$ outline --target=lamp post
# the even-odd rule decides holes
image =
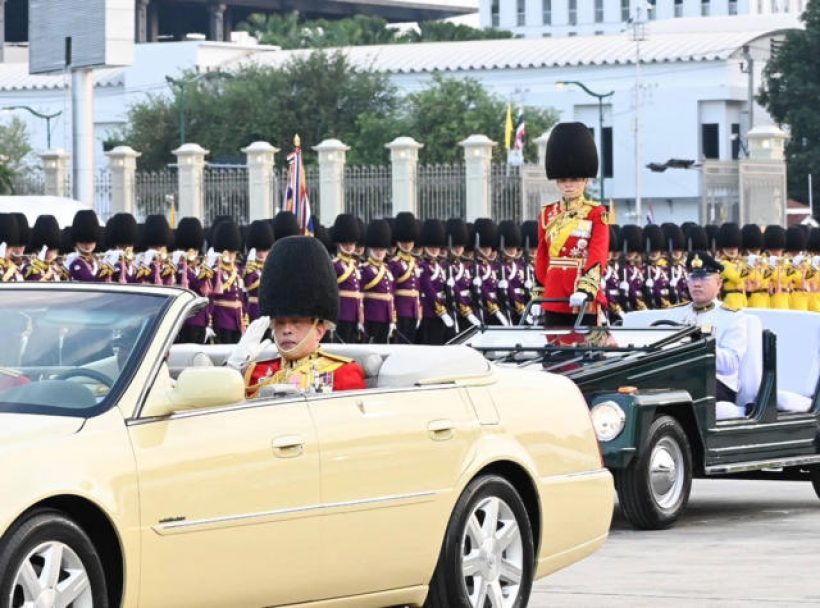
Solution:
[[[14,106],[7,106],[0,108],[0,111],[24,110],[39,118],[46,120],[47,132],[47,148],[51,150],[51,120],[61,115],[62,111],[51,114],[42,113],[29,106],[21,105],[16,105]]]
[[[603,128],[603,99],[613,96],[614,90],[607,93],[597,93],[588,88],[585,84],[579,81],[571,80],[566,81],[560,81],[556,83],[556,87],[562,88],[568,85],[576,85],[589,95],[598,99],[599,119],[599,136],[601,155],[600,172],[601,194],[601,202],[606,205],[605,194],[605,176],[604,169],[607,161],[606,152],[604,147]]]
[[[169,76],[164,77],[169,85],[179,87],[180,94],[179,99],[179,119],[180,145],[186,144],[186,91],[187,85],[195,83],[201,80],[212,80],[220,78],[227,79],[233,78],[233,74],[222,72],[205,72],[189,78],[181,78],[177,79]]]

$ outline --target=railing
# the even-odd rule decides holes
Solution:
[[[136,173],[135,180],[136,204],[136,218],[142,222],[146,216],[153,214],[168,214],[171,206],[178,196],[178,182],[176,170],[162,170],[164,171],[150,172],[142,171]]]
[[[104,170],[99,170],[95,176],[94,189],[94,208],[99,218],[103,221],[107,221],[111,214],[111,198],[112,194],[111,181],[111,175],[110,171]]]
[[[346,211],[360,217],[366,222],[392,215],[392,179],[390,166],[345,166],[344,184]]]
[[[43,195],[45,192],[45,181],[43,173],[38,171],[29,173],[15,175],[11,181],[12,194],[17,195]]]
[[[522,177],[519,167],[507,165],[506,163],[492,163],[491,168],[491,217],[497,221],[508,219],[520,223],[522,214]]]
[[[418,217],[422,219],[432,218],[445,220],[449,218],[464,218],[466,213],[466,185],[465,166],[461,164],[435,164],[433,165],[419,165],[417,175]]]
[[[223,165],[206,167],[204,174],[204,218],[206,225],[210,225],[216,217],[221,215],[230,216],[239,223],[243,224],[248,223],[249,205],[248,171],[245,165]]]
[[[289,178],[289,171],[288,166],[274,168],[273,173],[272,171],[274,214],[283,209],[285,205]],[[318,166],[312,165],[304,166],[306,187],[312,215],[317,218],[320,202],[320,189],[319,170]]]

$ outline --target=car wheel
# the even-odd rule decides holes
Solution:
[[[7,533],[0,543],[0,608],[16,608],[24,606],[69,606],[73,608],[105,608],[108,604],[105,576],[100,559],[91,540],[77,524],[60,512],[52,510],[41,510],[15,524]]]
[[[651,425],[648,432],[647,449],[624,470],[616,472],[616,485],[620,506],[628,520],[636,527],[642,529],[662,529],[670,527],[681,515],[688,501],[692,478],[692,456],[687,436],[678,421],[670,416],[660,416]]]
[[[426,603],[425,608],[523,608],[527,605],[533,580],[534,558],[534,545],[531,525],[524,503],[515,488],[502,477],[492,475],[477,478],[470,483],[459,498],[450,519]]]
[[[820,466],[810,468],[810,477],[813,488],[819,499],[820,497]]]

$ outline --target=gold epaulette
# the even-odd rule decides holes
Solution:
[[[679,303],[671,305],[667,308],[671,309],[674,308],[678,308],[686,306],[687,306],[692,302],[679,302]]]
[[[337,362],[345,364],[352,362],[353,360],[352,358],[325,352],[327,351],[319,350],[317,354],[327,359]]]
[[[589,206],[596,207],[601,206],[601,203],[599,201],[595,201],[591,199],[587,199],[585,198],[583,202],[587,205]]]
[[[722,309],[732,312],[739,312],[741,309],[737,307],[730,306],[725,303],[722,303],[721,306]]]

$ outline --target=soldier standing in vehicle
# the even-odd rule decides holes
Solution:
[[[579,309],[585,306],[584,325],[597,325],[597,312],[607,304],[601,285],[601,279],[607,260],[609,233],[606,210],[600,203],[586,198],[585,191],[589,179],[598,176],[598,157],[595,144],[587,125],[576,123],[558,123],[553,129],[547,144],[545,160],[547,179],[556,180],[561,194],[561,200],[544,206],[539,215],[539,238],[536,262],[536,276],[544,288],[544,298],[570,301],[547,302],[543,305],[545,325],[572,325]]]

